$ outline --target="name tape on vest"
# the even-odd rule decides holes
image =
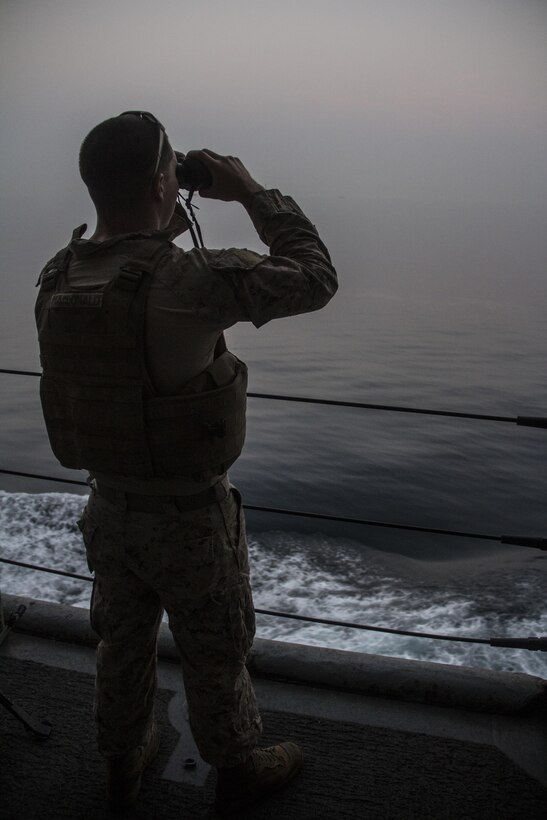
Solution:
[[[87,307],[96,308],[102,306],[103,297],[103,293],[87,293],[58,293],[54,295],[51,301],[51,307]]]

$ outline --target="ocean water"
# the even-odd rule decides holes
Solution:
[[[546,536],[546,431],[508,424],[251,399],[246,450],[231,472],[231,480],[242,490],[245,503],[478,533]],[[547,394],[544,307],[540,304],[374,291],[358,285],[354,277],[326,309],[315,314],[274,322],[259,331],[242,324],[228,331],[229,345],[250,365],[250,391],[501,415],[547,415]],[[478,540],[250,512],[247,516],[255,606],[388,627],[472,637],[547,635],[547,555],[542,551]],[[85,488],[1,475],[0,510],[1,554],[88,575],[85,556],[75,521],[85,502]],[[546,653],[421,639],[312,624],[258,615],[258,636],[440,662],[527,672],[547,677]],[[39,407],[37,379],[4,374],[0,409],[2,456],[0,467],[82,480],[85,476],[64,471],[50,455]],[[2,590],[87,607],[90,583],[12,567],[0,564]],[[2,366],[37,369],[35,336],[27,313],[22,324],[5,324]]]

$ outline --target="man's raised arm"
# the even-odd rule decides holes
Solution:
[[[252,251],[235,249],[205,252],[207,264],[227,281],[234,296],[229,324],[238,321],[251,321],[258,327],[273,319],[285,317],[318,310],[327,304],[337,290],[337,277],[328,252],[315,227],[290,196],[283,196],[277,189],[267,190],[254,180],[238,158],[222,156],[205,150],[188,153],[207,165],[212,173],[213,183],[209,188],[200,191],[200,197],[239,202],[246,208],[261,239],[270,249],[270,255],[261,255]]]

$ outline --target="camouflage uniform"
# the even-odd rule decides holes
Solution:
[[[124,493],[120,491],[117,505],[93,492],[80,522],[91,570],[95,572],[91,608],[91,624],[101,638],[97,654],[95,714],[98,727],[99,749],[104,756],[117,756],[139,745],[151,726],[156,685],[156,639],[164,608],[169,618],[169,625],[181,657],[191,727],[202,758],[214,766],[228,766],[243,761],[255,747],[261,731],[261,722],[252,685],[245,664],[255,631],[244,520],[239,493],[224,480],[219,487],[219,502],[191,512],[180,513],[174,504],[166,503],[164,513],[137,512],[124,510]]]
[[[232,766],[247,758],[256,745],[262,726],[245,663],[255,631],[244,521],[239,493],[219,474],[204,482],[217,488],[217,502],[191,512],[179,512],[174,498],[204,491],[190,479],[120,477],[94,472],[99,492],[93,491],[80,522],[91,570],[95,573],[91,611],[92,624],[101,639],[98,649],[95,708],[100,752],[107,757],[123,754],[142,743],[153,720],[153,704],[156,685],[156,639],[164,608],[180,655],[192,730],[203,759],[215,766]],[[146,331],[148,368],[159,395],[175,395],[180,386],[213,362],[215,346],[223,330],[240,321],[251,321],[257,328],[271,320],[323,308],[337,289],[336,273],[315,228],[292,199],[274,190],[255,193],[247,209],[259,236],[270,247],[270,256],[243,249],[185,251],[172,244],[154,276],[147,304]],[[80,238],[82,229],[73,240],[69,284],[74,290],[92,288],[111,278],[139,239],[153,236],[169,242],[180,232],[175,221],[166,230],[115,237],[102,244]],[[127,509],[128,493],[165,500],[161,511],[149,512]],[[115,450],[116,441],[107,444]]]

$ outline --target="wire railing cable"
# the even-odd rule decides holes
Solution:
[[[245,510],[255,511],[341,523],[387,528],[441,535],[492,541],[508,545],[521,546],[547,551],[547,538],[515,535],[498,535],[463,531],[459,531],[389,522],[340,516],[256,505],[243,504]],[[64,479],[56,477],[10,470],[0,469],[0,474],[5,474],[84,486],[88,486],[87,482],[73,479]]]
[[[13,369],[0,369],[0,373],[31,376],[39,377],[42,375],[41,372],[31,371],[25,371]]]
[[[285,515],[290,515],[335,522],[405,530],[433,534],[493,541],[501,543],[535,548],[547,551],[547,538],[512,535],[507,536],[451,530],[366,519],[362,519],[324,514],[245,504],[244,508],[248,510],[259,511]]]
[[[32,478],[42,480],[47,480],[56,482],[76,485],[81,486],[89,486],[86,481],[71,479],[66,479],[58,477],[24,472],[5,469],[0,469],[0,473],[14,476]]]
[[[31,569],[43,572],[72,578],[89,582],[93,582],[93,577],[79,574],[54,568],[47,567],[26,562],[19,561],[14,559],[10,559],[0,556],[0,562],[24,568]]]
[[[382,411],[410,413],[416,414],[499,422],[510,423],[523,426],[547,429],[547,417],[525,416],[507,416],[438,410],[357,402],[307,397],[289,396],[285,395],[248,392],[246,397],[253,398],[296,402],[320,405],[344,407]],[[40,377],[42,373],[34,371],[26,371],[1,368],[0,373]]]
[[[435,410],[429,409],[366,403],[292,396],[248,392],[247,397],[275,400],[309,403],[321,405],[346,407],[382,411],[399,412],[478,420],[512,423],[521,426],[547,428],[547,417],[518,416],[514,417],[485,414]]]
[[[259,608],[254,608],[255,613],[268,616],[278,617],[312,623],[391,634],[407,637],[411,637],[479,644],[493,646],[500,648],[522,648],[537,651],[547,651],[547,637],[532,636],[525,638],[504,637],[500,638],[474,638],[465,636],[449,635],[436,633],[422,632],[385,627],[381,627],[339,620]],[[10,559],[0,556],[0,562],[86,581],[93,582],[93,576],[87,576]]]

